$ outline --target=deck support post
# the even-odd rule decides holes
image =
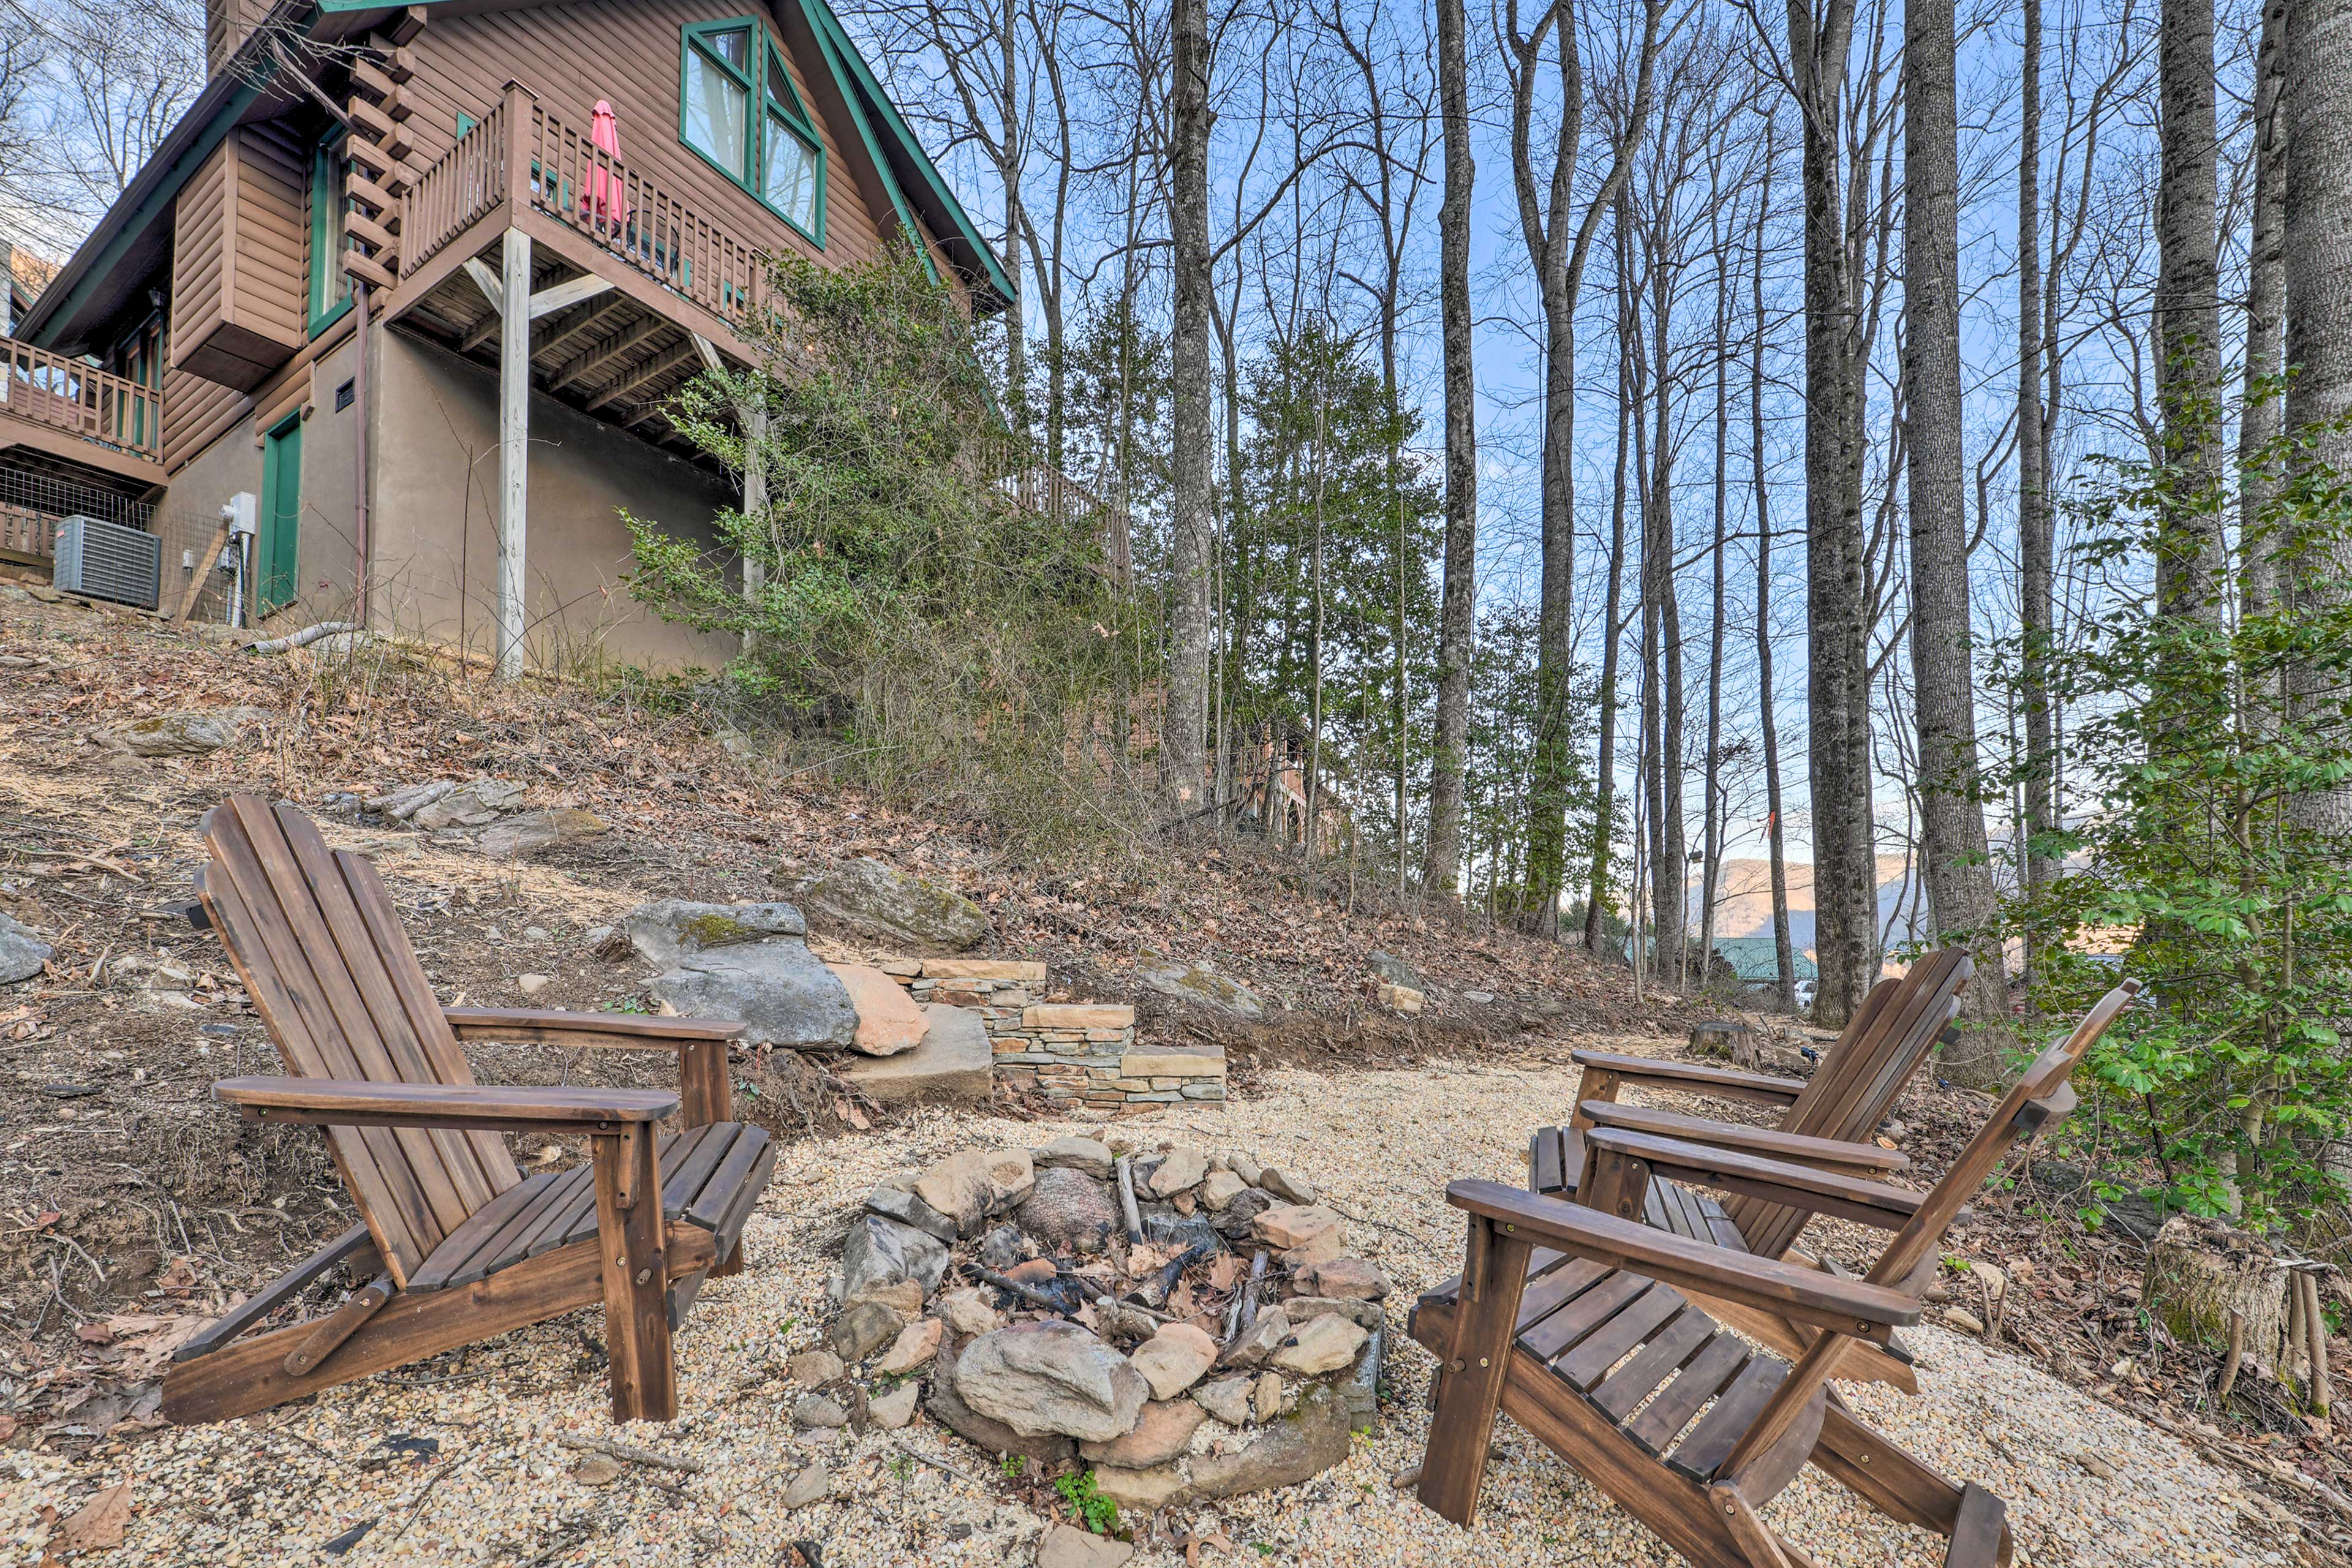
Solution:
[[[497,672],[504,679],[519,676],[523,668],[526,604],[528,440],[530,353],[531,239],[520,228],[509,227],[503,237],[499,393],[500,493],[497,616]]]

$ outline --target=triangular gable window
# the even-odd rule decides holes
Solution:
[[[823,143],[791,79],[780,47],[758,18],[747,16],[687,26],[682,39],[680,141],[819,247],[823,246],[824,163]]]

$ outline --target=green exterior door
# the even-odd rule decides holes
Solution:
[[[263,483],[257,522],[256,604],[257,614],[265,616],[286,605],[295,595],[297,581],[297,548],[300,513],[301,422],[298,414],[271,432],[265,440]]]

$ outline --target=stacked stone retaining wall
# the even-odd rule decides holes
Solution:
[[[1112,1110],[1192,1101],[1223,1101],[1226,1092],[1226,1062],[1221,1046],[1172,1050],[1138,1044],[1134,1006],[1122,1004],[1048,1002],[1050,973],[1044,962],[953,958],[907,958],[883,961],[878,966],[907,987],[919,1002],[967,1007],[981,1016],[990,1039],[995,1079],[1055,1100]]]

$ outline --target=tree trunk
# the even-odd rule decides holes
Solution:
[[[2244,341],[2243,395],[2239,437],[2241,548],[2243,553],[2243,607],[2247,616],[2261,616],[2275,607],[2277,596],[2275,541],[2268,538],[2266,512],[2276,489],[2262,472],[2263,456],[2282,433],[2284,395],[2274,380],[2284,373],[2281,353],[2284,305],[2284,239],[2286,164],[2286,124],[2279,108],[2285,67],[2283,56],[2287,0],[2269,0],[2265,5],[2256,69],[2252,133],[2254,167]],[[2268,713],[2273,693],[2257,694],[2256,713]]]
[[[2213,0],[2163,0],[2159,38],[2160,159],[2157,225],[2159,256],[2155,308],[2160,405],[2168,458],[2181,468],[2186,486],[2218,486],[2221,425],[2215,399],[2220,382],[2214,30]],[[2164,509],[2158,526],[2157,585],[2159,613],[2220,622],[2225,555],[2219,507],[2177,505]]]
[[[1764,357],[1768,322],[1764,300],[1765,237],[1768,203],[1759,196],[1755,221],[1751,280],[1755,338],[1750,365],[1749,414],[1757,545],[1756,635],[1759,691],[1759,719],[1767,791],[1767,836],[1778,997],[1783,1009],[1795,1011],[1794,950],[1788,901],[1782,790],[1775,706],[1770,607],[1774,599],[1770,563],[1771,527],[1765,457]],[[1771,166],[1771,124],[1768,121],[1766,167]]]
[[[1686,816],[1684,785],[1686,731],[1681,634],[1675,568],[1675,533],[1672,506],[1673,460],[1669,390],[1670,315],[1669,265],[1663,235],[1657,237],[1652,258],[1653,353],[1651,370],[1653,437],[1646,507],[1644,573],[1650,575],[1651,612],[1657,617],[1656,638],[1644,680],[1664,683],[1655,736],[1657,776],[1654,885],[1657,900],[1655,911],[1659,982],[1681,986],[1687,974]]]
[[[1629,266],[1621,206],[1618,228],[1617,298],[1620,375],[1611,532],[1602,625],[1603,649],[1598,695],[1599,728],[1590,887],[1583,939],[1587,952],[1598,957],[1602,952],[1613,846],[1620,634],[1626,522],[1632,394]]]
[[[1976,1087],[1993,1088],[2005,1077],[2007,991],[1979,782],[1967,542],[1961,369],[1955,20],[1953,0],[1906,0],[1905,52],[1905,289],[1909,322],[1904,354],[1912,569],[1911,646],[1918,746],[1918,782],[1925,879],[1938,943],[1966,943],[1977,961],[1977,977],[1965,994],[1964,1011],[1975,1026],[1943,1058],[1949,1076]]]
[[[1469,253],[1475,175],[1467,100],[1465,0],[1437,0],[1438,72],[1444,140],[1444,194],[1440,212],[1441,256],[1440,308],[1444,361],[1445,513],[1434,741],[1431,764],[1430,807],[1423,876],[1423,891],[1450,899],[1458,881],[1471,668],[1475,650],[1477,505],[1475,372]]]
[[[2039,231],[2042,0],[2024,0],[2018,205],[2019,288],[2017,422],[2018,426],[2020,578],[2021,634],[2021,694],[2024,710],[2023,820],[2025,841],[2013,847],[2031,900],[2046,895],[2058,868],[2046,848],[2046,836],[2056,830],[2049,661],[2052,649],[2054,524],[2046,468],[2047,443],[2042,398],[2042,285]],[[2042,938],[2038,921],[2028,923],[2024,944],[2025,979],[2029,990],[2042,976]]]
[[[2296,0],[2287,14],[2284,102],[2287,130],[2284,246],[2286,316],[2285,362],[2296,369],[2288,389],[2284,416],[2290,433],[2309,432],[2308,460],[2332,469],[2338,484],[2352,474],[2352,433],[2340,423],[2352,409],[2352,0]],[[2314,613],[2340,606],[2352,569],[2352,544],[2334,536],[2320,542],[2321,560],[2296,567],[2302,607]],[[2352,782],[2295,796],[2291,808],[2301,826],[2330,834],[2352,833]],[[2291,676],[2297,715],[2334,730],[2341,697],[2329,672],[2306,668]]]
[[[1727,608],[1725,546],[1727,487],[1729,399],[1727,387],[1730,325],[1730,281],[1727,250],[1719,232],[1714,236],[1717,342],[1716,380],[1711,606],[1706,706],[1706,734],[1703,769],[1703,861],[1697,982],[1705,988],[1715,950],[1717,911],[1723,840],[1720,799],[1722,688]]]
[[[1211,369],[1210,363],[1212,258],[1208,237],[1209,49],[1206,0],[1172,0],[1171,224],[1173,296],[1171,342],[1172,531],[1169,602],[1168,713],[1160,750],[1161,787],[1170,807],[1180,819],[1194,812],[1206,780],[1204,746],[1208,724],[1212,626]]]
[[[1840,135],[1854,0],[1827,0],[1818,29],[1810,0],[1791,0],[1787,11],[1792,76],[1802,128],[1806,345],[1806,435],[1810,726],[1809,752],[1819,979],[1814,1016],[1824,1025],[1843,1025],[1879,969],[1861,489],[1863,379],[1853,282],[1847,258]]]

